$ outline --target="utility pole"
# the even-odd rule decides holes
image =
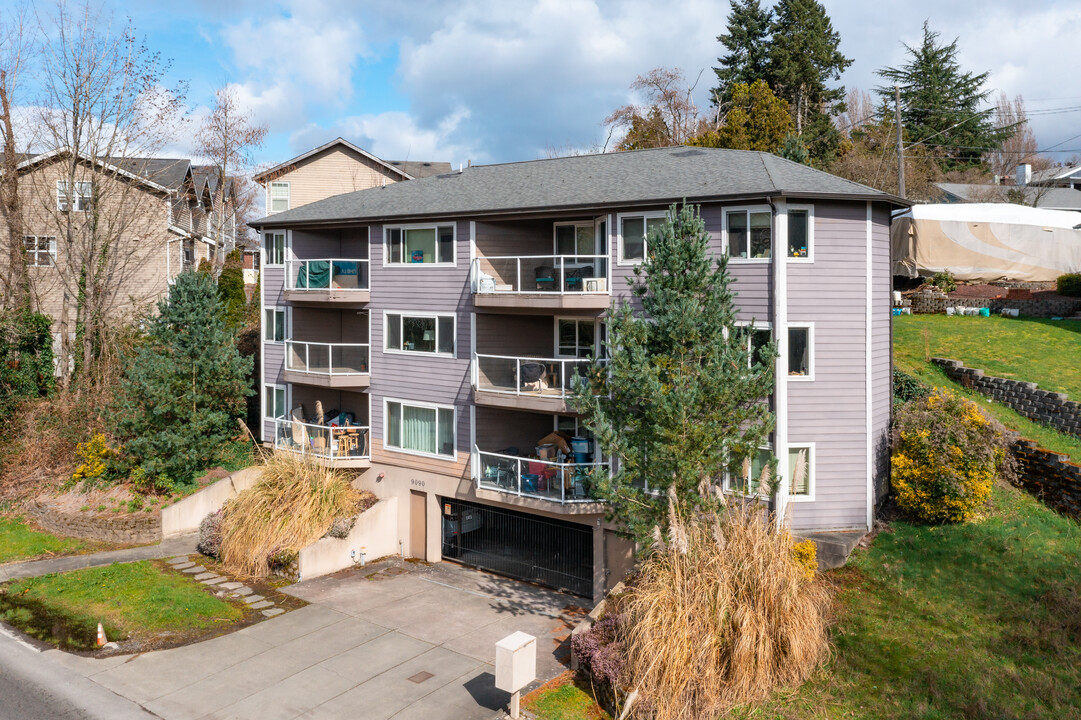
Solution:
[[[900,94],[899,85],[895,84],[895,114],[896,136],[896,143],[898,167],[898,193],[901,198],[906,198],[905,183],[905,175],[904,152],[902,136],[902,127],[900,105]]]

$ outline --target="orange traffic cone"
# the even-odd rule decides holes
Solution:
[[[103,647],[107,642],[103,627],[101,623],[99,623],[97,629],[97,638],[96,642],[98,647]]]

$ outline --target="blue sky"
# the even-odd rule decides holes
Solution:
[[[728,0],[625,0],[616,3],[596,0],[461,0],[452,3],[433,0],[297,0],[254,2],[247,0],[104,0],[119,21],[128,15],[152,47],[173,60],[172,77],[189,81],[192,117],[205,113],[215,88],[233,83],[245,105],[271,130],[256,159],[261,163],[278,163],[340,135],[387,159],[499,162],[543,157],[548,147],[588,147],[605,142],[604,116],[632,98],[628,86],[635,76],[659,65],[681,67],[691,79],[705,71],[694,94],[704,108],[719,45],[714,37],[724,31]],[[841,79],[846,86],[872,89],[875,69],[904,60],[902,42],[917,43],[925,17],[949,39],[960,36],[961,60],[967,70],[991,70],[990,87],[1025,96],[1041,149],[1060,143],[1059,161],[1079,152],[1081,128],[1081,112],[1050,110],[1081,107],[1081,84],[1076,82],[1070,50],[1081,35],[1081,3],[1076,0],[909,0],[905,1],[823,0],[853,64]],[[179,137],[173,150],[184,153],[191,141]]]

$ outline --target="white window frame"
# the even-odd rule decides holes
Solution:
[[[457,267],[457,222],[443,222],[441,223],[423,223],[383,225],[383,267],[437,268]],[[403,234],[402,239],[403,253],[405,244],[404,235],[405,231],[418,229],[423,230],[428,228],[436,231],[436,248],[439,247],[439,227],[451,227],[453,235],[452,242],[452,260],[448,262],[442,261],[433,263],[393,262],[389,260],[389,230],[401,230]]]
[[[27,267],[45,268],[56,266],[56,258],[57,238],[53,236],[23,235],[23,251]],[[35,248],[31,250],[26,247],[27,240],[32,240]],[[42,264],[38,261],[44,256],[49,258],[49,264]],[[45,249],[42,249],[40,244],[43,239],[47,243]],[[29,262],[32,256],[34,262]]]
[[[667,209],[658,211],[635,212],[617,213],[616,218],[617,248],[616,262],[620,266],[633,266],[642,264],[648,256],[648,220],[655,218],[667,218]],[[624,259],[623,218],[640,218],[644,220],[643,255],[641,259]]]
[[[788,330],[797,329],[806,329],[808,334],[808,373],[805,375],[793,375],[790,371],[786,379],[791,382],[810,382],[815,380],[815,357],[816,353],[815,342],[815,324],[812,322],[791,322],[787,324]],[[789,347],[791,347],[791,342],[789,339]]]
[[[286,230],[269,230],[262,233],[263,237],[264,267],[284,267],[291,241],[290,232]],[[268,244],[268,238],[279,235],[283,237],[282,243],[281,262],[271,262],[271,245]]]
[[[457,407],[450,405],[442,405],[420,401],[406,400],[389,397],[383,397],[383,446],[386,451],[397,453],[457,462],[458,456],[457,444],[458,438],[458,426],[459,420]],[[439,410],[450,410],[453,414],[453,421],[452,425],[454,436],[452,442],[452,455],[446,455],[439,453],[430,453],[393,446],[389,445],[389,403],[397,403],[404,406],[426,409],[434,409],[436,413],[436,430],[438,434],[438,416]],[[437,448],[439,445],[439,439],[437,434],[436,441]]]
[[[597,222],[595,218],[590,220],[574,221],[562,221],[553,223],[553,256],[566,256],[595,255],[599,254],[598,249]],[[592,250],[588,253],[560,253],[558,245],[558,227],[575,227],[575,240],[577,243],[577,228],[589,228],[592,240]]]
[[[263,307],[263,315],[262,320],[264,325],[263,330],[263,342],[270,344],[284,344],[291,336],[291,315],[289,306],[274,306],[272,305]],[[273,312],[277,318],[277,313],[281,313],[282,321],[282,340],[277,340],[272,337],[268,339],[267,334],[266,317],[268,312]]]
[[[807,448],[809,450],[808,457],[808,493],[805,495],[797,495],[792,492],[791,478],[786,478],[788,500],[794,502],[813,502],[815,498],[816,476],[815,468],[816,462],[816,443],[812,442],[789,442],[787,449],[788,452],[795,450]],[[789,473],[792,473],[794,467],[789,467]]]
[[[773,341],[772,334],[773,326],[771,322],[757,321],[752,322],[750,321],[738,320],[734,322],[734,326],[740,328],[750,328],[751,330],[768,331]],[[748,368],[753,367],[753,346],[750,344],[753,339],[753,335],[748,335]]]
[[[787,262],[802,264],[813,264],[814,260],[814,229],[815,223],[814,204],[789,204],[787,208],[788,218],[788,227],[791,227],[791,215],[792,211],[806,211],[807,215],[807,245],[808,253],[806,257],[796,257],[788,255],[789,250],[788,239],[786,235],[784,249]]]
[[[728,262],[736,264],[769,264],[774,258],[778,243],[775,236],[774,217],[770,205],[737,205],[722,208],[721,237],[722,252],[728,257]],[[730,255],[730,247],[727,218],[729,214],[743,213],[747,216],[748,228],[748,253],[750,249],[749,239],[750,227],[749,215],[753,213],[761,213],[762,211],[771,215],[770,230],[771,241],[769,258],[758,258],[734,256]],[[787,236],[785,242],[785,251],[787,254]]]
[[[93,183],[90,181],[74,181],[75,190],[74,197],[75,202],[72,208],[72,212],[87,212],[90,208],[93,192]],[[68,180],[56,180],[57,211],[64,212],[68,211],[69,196],[67,189]]]
[[[457,313],[441,313],[422,311],[396,310],[383,310],[383,337],[382,348],[384,353],[391,354],[400,354],[414,356],[444,358],[457,358]],[[427,352],[415,350],[393,349],[387,347],[387,341],[389,337],[388,328],[388,315],[400,315],[403,327],[399,327],[399,338],[404,341],[404,318],[407,317],[435,319],[435,347],[439,348],[439,318],[451,318],[453,322],[454,352],[450,353],[436,351],[432,352]]]
[[[569,321],[577,323],[588,323],[592,322],[594,330],[594,340],[593,347],[595,352],[605,344],[601,339],[603,321],[595,318],[587,318],[572,316],[556,316],[554,319],[553,357],[564,359],[577,359],[582,360],[588,358],[578,355],[568,355],[560,353],[560,342],[559,325],[561,321]],[[578,337],[578,332],[576,327],[576,340],[575,345],[576,349],[581,347]],[[606,342],[607,338],[605,335],[604,339]]]
[[[747,498],[760,497],[762,488],[760,484],[754,492],[746,493],[736,488],[732,482],[732,473],[725,471],[723,478],[723,483],[722,488],[725,493],[739,497]],[[758,451],[765,451],[771,453],[775,458],[776,456],[771,445],[758,446]],[[748,489],[750,485],[750,478],[747,478]]]
[[[264,420],[274,420],[280,417],[287,417],[290,410],[290,404],[291,386],[287,384],[284,385],[272,383],[265,383],[262,400],[262,416]],[[267,401],[267,391],[272,389],[275,393],[279,390],[283,391],[284,397],[284,410],[282,416],[271,416],[268,414]]]
[[[291,209],[291,186],[289,181],[282,181],[278,180],[268,182],[267,187],[267,194],[266,198],[267,210],[267,215],[283,212],[287,211]],[[284,186],[286,192],[285,197],[286,207],[282,210],[277,210],[273,209],[273,190],[275,186],[281,187]]]

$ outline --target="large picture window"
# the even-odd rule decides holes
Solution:
[[[455,261],[455,229],[453,225],[439,225],[419,227],[389,227],[385,229],[385,264],[392,265],[453,265]]]
[[[645,261],[649,235],[659,228],[663,226],[667,219],[665,212],[634,215],[621,215],[619,219],[620,234],[619,261],[622,265]]]
[[[23,236],[27,267],[51,267],[55,265],[56,251],[56,238],[41,236]]]
[[[286,232],[268,232],[263,234],[266,257],[266,265],[270,266],[277,265],[283,265],[285,260]]]
[[[731,259],[760,260],[768,260],[771,256],[772,234],[772,216],[770,211],[732,210],[725,212],[725,216],[728,254]]]
[[[386,428],[385,443],[387,448],[454,459],[455,455],[455,412],[454,408],[429,405],[417,405],[391,400],[385,402],[386,416]]]
[[[454,356],[456,352],[455,336],[456,318],[452,315],[389,313],[385,314],[385,349],[390,351],[424,353]]]

